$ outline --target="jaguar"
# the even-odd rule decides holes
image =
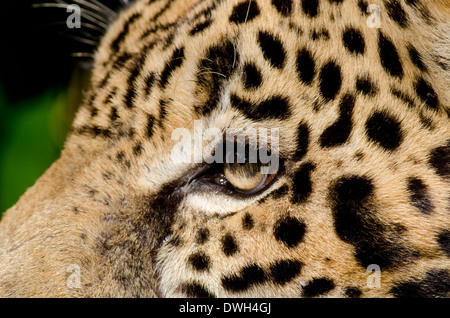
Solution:
[[[447,0],[139,0],[126,2],[109,24],[95,52],[90,85],[59,158],[4,215],[0,224],[0,295],[6,297],[337,297],[341,298],[448,297],[450,293],[450,6]],[[81,13],[101,7],[97,0],[80,1]]]

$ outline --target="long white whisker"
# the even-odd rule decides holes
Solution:
[[[96,0],[89,0],[93,3],[99,7],[106,11],[110,11],[109,12],[111,16],[115,16],[116,18],[117,14],[117,13],[108,7],[104,4]]]
[[[84,0],[72,0],[75,2],[95,10],[95,12],[101,14],[106,18],[111,20],[115,18],[116,18],[117,14],[108,8],[106,10],[103,8],[93,4]]]
[[[110,23],[107,16],[103,16],[99,15],[92,11],[85,8],[80,8],[81,10],[82,15],[84,15],[86,19],[90,20],[92,22],[97,23],[102,26],[104,26],[105,30],[108,28],[108,24]],[[62,0],[56,0],[57,3],[60,4],[66,5],[66,9],[69,4],[66,2]],[[92,20],[95,19],[96,21]]]
[[[109,22],[100,17],[99,17],[84,9],[81,9],[82,16],[87,20],[88,20],[94,23],[105,30],[109,29],[108,28],[108,24]],[[65,3],[44,3],[40,4],[33,4],[32,7],[37,8],[58,8],[67,9],[67,4]]]
[[[96,47],[98,46],[98,42],[91,40],[83,38],[78,36],[65,33],[63,33],[63,35],[69,38],[71,38],[77,41],[85,44],[88,45]]]
[[[105,33],[104,32],[104,30],[96,25],[90,23],[82,22],[80,24],[81,28],[87,28],[98,32],[101,34]],[[50,26],[66,26],[66,22],[54,22],[47,24]],[[91,35],[98,37],[100,36],[92,34]],[[88,31],[83,31],[86,32]]]
[[[92,60],[95,56],[95,54],[83,52],[75,52],[77,53],[72,53],[71,55],[72,57],[83,58],[92,58]]]

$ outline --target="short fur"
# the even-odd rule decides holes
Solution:
[[[78,113],[60,158],[5,214],[0,224],[0,295],[8,297],[179,297],[449,297],[450,288],[449,229],[450,185],[450,95],[448,90],[450,77],[450,8],[447,0],[373,0],[381,9],[381,28],[368,28],[367,20],[373,18],[364,0],[277,1],[273,0],[141,0],[123,11],[104,37],[97,51],[90,92]],[[178,164],[170,155],[177,141],[170,138],[176,128],[194,129],[194,120],[203,119],[204,129],[211,127],[241,131],[246,128],[280,128],[279,152],[284,169],[277,180],[262,192],[245,198],[200,187],[198,164]],[[370,284],[372,263],[381,268],[380,285]],[[80,287],[68,283],[72,278],[71,264],[80,267]]]

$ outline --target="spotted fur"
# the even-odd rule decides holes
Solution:
[[[368,28],[368,1],[354,0],[139,0],[122,12],[109,29],[97,50],[90,90],[77,115],[61,156],[4,216],[0,226],[0,296],[157,297],[448,297],[450,292],[450,107],[449,83],[450,77],[450,7],[445,0],[374,0],[369,3],[380,5],[381,28]],[[204,163],[180,164],[171,155],[177,141],[171,137],[176,128],[194,129],[194,121],[202,119],[204,126],[239,132],[246,128],[279,128],[282,169],[276,181],[263,191],[251,196],[238,195],[202,180]],[[80,268],[80,287],[68,284],[73,263]],[[369,284],[374,263],[380,270],[380,285]]]

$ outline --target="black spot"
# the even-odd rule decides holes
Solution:
[[[135,133],[135,131],[133,127],[129,127],[126,129],[119,129],[117,135],[120,138],[126,137],[132,139]]]
[[[148,138],[151,138],[153,135],[154,131],[154,127],[156,120],[154,116],[149,114],[147,117],[146,133]]]
[[[196,34],[200,33],[210,26],[212,22],[210,21],[212,20],[206,20],[206,21],[198,23],[191,29],[190,34],[192,36],[196,35]]]
[[[321,29],[319,30],[315,30],[311,31],[311,35],[310,36],[313,41],[320,40],[329,40],[330,38],[329,32],[325,29]]]
[[[123,25],[121,29],[121,31],[117,36],[111,43],[111,47],[113,51],[114,52],[118,52],[120,51],[120,47],[123,41],[128,34],[130,29],[130,27],[135,21],[141,17],[141,13],[136,13],[132,15],[128,18],[128,19]]]
[[[392,267],[405,262],[416,256],[414,252],[403,247],[398,238],[398,231],[395,226],[391,226],[380,221],[376,217],[376,207],[374,197],[374,187],[371,180],[362,176],[345,176],[332,183],[330,190],[335,231],[341,240],[355,246],[355,257],[361,266],[365,268],[371,264],[376,264],[385,269]]]
[[[423,62],[422,56],[420,54],[416,49],[414,46],[410,45],[408,47],[408,51],[410,58],[413,63],[419,70],[423,71],[427,71],[427,68]]]
[[[253,265],[249,265],[241,269],[239,275],[234,274],[222,278],[222,286],[227,290],[233,292],[239,292],[244,291],[255,285],[264,283],[268,278],[263,269],[254,263]]]
[[[134,156],[140,156],[143,150],[142,144],[140,142],[136,144],[133,148],[133,152]]]
[[[217,94],[221,89],[223,82],[231,77],[239,63],[239,55],[231,41],[226,38],[224,41],[217,45],[210,48],[205,56],[201,61],[198,67],[197,82],[200,89],[198,93],[202,99],[207,99],[204,103],[195,108],[197,112],[205,116],[211,113],[219,103],[220,94]]]
[[[261,73],[258,69],[255,64],[251,63],[246,63],[244,66],[243,76],[243,80],[244,86],[247,89],[252,89],[257,88],[261,85],[262,81],[262,77]]]
[[[104,104],[108,104],[112,103],[112,99],[116,96],[117,91],[117,87],[114,87],[109,93],[106,97],[104,101]]]
[[[130,72],[130,75],[127,82],[128,85],[126,93],[124,98],[125,100],[125,106],[128,108],[133,108],[134,106],[134,101],[136,93],[136,80],[140,73],[142,65],[140,65],[137,61]]]
[[[195,270],[200,271],[204,271],[209,270],[210,266],[210,260],[209,256],[202,252],[198,252],[189,256],[188,261],[188,262]]]
[[[113,66],[112,64],[113,69],[121,70],[127,63],[129,61],[135,56],[135,54],[131,54],[128,52],[122,52],[113,62]],[[106,77],[103,80],[99,87],[100,88],[101,88],[106,85],[106,84],[110,77],[110,73],[108,73]]]
[[[340,112],[339,117],[335,123],[334,123],[325,130],[320,137],[320,143],[322,147],[334,147],[339,146],[345,143],[348,139],[351,133],[353,124],[352,121],[352,115],[355,102],[354,96],[349,94],[345,94],[342,99],[340,103]]]
[[[335,199],[341,204],[341,203],[346,205],[351,204],[359,205],[365,202],[373,193],[374,188],[371,180],[367,178],[358,176],[352,176],[348,177],[344,177],[338,180],[334,186],[335,195],[336,195]],[[351,241],[347,235],[343,235],[346,239],[346,241]],[[342,230],[348,230],[344,228],[343,228]],[[349,228],[349,231],[353,230]]]
[[[450,229],[448,229],[443,231],[438,235],[437,240],[438,243],[443,252],[448,256],[446,257],[450,257]]]
[[[207,242],[209,238],[210,234],[210,233],[209,229],[205,228],[202,228],[198,230],[196,237],[196,243],[201,245]]]
[[[155,73],[151,72],[148,76],[147,75],[144,81],[145,83],[144,92],[145,96],[149,96],[152,88],[156,80],[156,78]]]
[[[183,243],[182,239],[177,235],[173,235],[169,240],[167,243],[168,244],[169,244],[175,247],[180,247]]]
[[[351,53],[356,54],[364,54],[365,48],[365,42],[363,37],[360,31],[353,28],[346,28],[344,32],[343,33],[343,41],[344,45]]]
[[[363,152],[359,151],[357,151],[354,156],[354,158],[358,161],[362,160],[364,157],[365,156]]]
[[[431,85],[422,78],[419,78],[414,85],[416,92],[421,100],[431,109],[432,109],[436,110],[439,104],[439,100],[437,95]]]
[[[302,203],[306,201],[312,192],[312,188],[311,173],[315,168],[314,164],[308,162],[303,164],[302,164],[298,170],[295,174],[293,178],[292,195],[291,201],[295,204]]]
[[[94,117],[98,114],[98,109],[96,107],[92,106],[91,109],[90,114],[92,119]]]
[[[238,251],[238,247],[236,243],[235,238],[229,233],[222,238],[222,250],[226,256],[231,256],[237,252]]]
[[[269,61],[271,65],[277,68],[282,68],[286,57],[286,53],[282,44],[281,41],[268,32],[264,32],[260,31],[258,35],[258,41],[263,53],[264,57]]]
[[[412,279],[412,280],[400,283],[393,287],[390,292],[396,297],[401,298],[447,298],[450,291],[450,276],[446,270],[435,270],[427,273],[425,278],[421,280],[417,279]]]
[[[291,248],[296,247],[303,239],[306,229],[305,224],[296,218],[287,216],[282,218],[278,220],[274,227],[274,235],[277,240],[285,244]]]
[[[404,102],[410,108],[414,108],[414,102],[412,98],[406,93],[399,90],[393,87],[391,89],[391,93],[396,97]]]
[[[164,69],[161,74],[160,79],[160,84],[161,88],[165,88],[167,84],[170,77],[175,70],[181,66],[185,58],[184,47],[175,50],[170,59],[167,63]]]
[[[413,206],[417,208],[421,213],[428,215],[432,213],[433,208],[434,208],[429,195],[427,186],[423,182],[420,178],[412,177],[407,179],[407,187],[409,194],[409,198]]]
[[[280,119],[286,119],[290,117],[291,113],[288,101],[284,98],[280,96],[274,96],[269,99],[263,101],[258,104],[253,104],[238,97],[234,93],[231,96],[231,102],[232,106],[242,112],[246,116],[251,119],[257,120]]]
[[[333,3],[336,4],[340,4],[345,0],[328,0],[329,2],[333,4]]]
[[[385,3],[385,6],[388,14],[390,18],[396,22],[400,27],[404,28],[408,26],[408,17],[406,13],[399,2],[396,0],[390,0]]]
[[[389,115],[384,112],[376,111],[367,121],[365,125],[368,138],[373,142],[379,145],[387,150],[392,151],[399,147],[403,139],[403,135],[401,129],[400,123],[395,119]]]
[[[174,1],[175,0],[167,0],[165,4],[151,19],[153,21],[157,21],[163,14],[169,10],[171,6]],[[155,0],[149,0],[149,3],[153,2]]]
[[[119,163],[123,162],[123,161],[125,158],[125,153],[123,151],[119,151],[121,152],[118,152],[116,156],[117,160]]]
[[[405,0],[406,3],[410,6],[417,11],[417,13],[423,18],[426,23],[431,24],[432,22],[431,16],[430,12],[427,7],[418,0]]]
[[[379,35],[379,54],[381,63],[384,68],[386,72],[393,76],[395,76],[401,79],[403,76],[403,68],[396,48],[394,44],[386,37],[380,32]]]
[[[417,5],[419,1],[420,0],[405,0],[406,3],[411,6],[417,6]]]
[[[345,289],[345,295],[350,298],[359,298],[362,294],[361,290],[359,288],[355,287],[348,287],[346,288]]]
[[[159,101],[159,125],[162,126],[163,126],[163,122],[165,118],[166,118],[168,113],[167,111],[168,105],[168,101],[164,99],[163,99]]]
[[[372,96],[374,96],[378,91],[376,84],[372,82],[372,81],[367,74],[366,76],[358,77],[356,80],[356,89],[361,93],[365,95]]]
[[[293,5],[292,0],[272,0],[272,3],[275,7],[279,13],[286,17],[291,15],[293,9]]]
[[[111,109],[110,120],[113,122],[120,118],[120,115],[119,117],[117,109],[116,107],[112,107]]]
[[[274,199],[278,199],[282,197],[287,195],[289,192],[289,187],[285,184],[276,190],[271,193],[271,197]]]
[[[230,22],[239,23],[245,23],[252,20],[260,14],[260,10],[256,2],[252,0],[251,1],[247,1],[240,3],[234,7],[233,11],[230,17]]]
[[[304,297],[314,297],[325,294],[326,293],[332,290],[335,286],[332,280],[327,278],[315,278],[307,284],[303,289],[303,293]]]
[[[249,230],[253,228],[254,226],[254,221],[250,214],[248,213],[246,213],[243,218],[242,221],[242,225],[245,230]]]
[[[419,118],[424,128],[426,128],[430,130],[434,130],[435,128],[434,123],[433,125],[433,120],[425,115],[421,112],[419,114]]]
[[[83,135],[87,135],[93,137],[98,137],[109,138],[111,137],[111,133],[110,129],[104,128],[94,125],[95,126],[90,126],[84,125],[84,126],[77,128],[74,129],[74,133]]]
[[[367,11],[368,5],[367,1],[363,0],[358,0],[358,6],[362,14],[367,15],[368,13]]]
[[[446,178],[450,178],[450,141],[448,141],[447,145],[435,148],[432,152],[431,150],[430,156],[429,163],[439,176]]]
[[[180,288],[182,293],[186,294],[187,297],[204,298],[215,298],[216,296],[209,291],[201,284],[197,282],[193,282],[191,283],[187,283],[183,284]]]
[[[301,1],[302,5],[302,9],[305,14],[312,18],[317,16],[319,12],[319,0],[303,0]]]
[[[312,55],[311,52],[306,49],[303,49],[298,52],[297,57],[296,65],[299,78],[303,83],[307,84],[311,84],[314,78],[316,71],[315,63]]]
[[[301,261],[293,260],[282,260],[276,262],[270,266],[270,270],[271,276],[274,282],[281,285],[285,284],[293,279],[300,273],[302,265]]]
[[[294,159],[298,161],[302,159],[306,154],[308,150],[310,136],[310,132],[309,128],[307,124],[302,122],[303,123],[300,123],[297,129],[297,134],[296,143],[297,141],[295,156],[294,154]]]
[[[320,91],[323,97],[327,100],[331,100],[335,98],[339,91],[342,83],[341,70],[340,68],[335,62],[331,61],[324,65],[320,72],[319,81]]]

